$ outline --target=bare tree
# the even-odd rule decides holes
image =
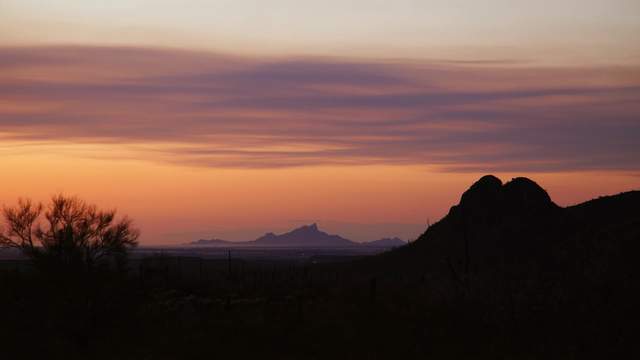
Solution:
[[[2,213],[6,227],[0,229],[0,247],[18,248],[27,256],[35,260],[42,258],[53,259],[68,265],[81,265],[90,268],[104,260],[121,257],[138,244],[139,231],[133,227],[132,222],[127,216],[116,222],[116,210],[102,210],[75,197],[55,195],[46,209],[40,203],[36,204],[30,200],[20,199],[15,207],[3,207]]]

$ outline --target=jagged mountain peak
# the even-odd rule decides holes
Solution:
[[[308,225],[303,225],[291,231],[293,232],[320,232],[319,227],[318,229],[317,223],[315,223]]]
[[[349,240],[336,235],[331,235],[318,229],[317,223],[313,223],[313,224],[301,226],[286,233],[278,235],[273,234],[264,236],[252,242],[258,245],[300,246],[350,246],[356,244]]]

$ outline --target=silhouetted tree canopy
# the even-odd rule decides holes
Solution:
[[[4,224],[0,226],[0,246],[20,249],[28,257],[34,260],[45,259],[52,260],[67,265],[78,265],[90,268],[111,258],[116,259],[124,257],[128,250],[137,246],[139,231],[133,227],[132,220],[125,216],[117,222],[115,210],[102,210],[75,197],[55,195],[46,208],[40,203],[35,203],[27,199],[20,199],[15,207],[3,207]]]

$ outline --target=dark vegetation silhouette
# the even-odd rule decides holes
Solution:
[[[139,233],[132,225],[132,221],[126,217],[116,221],[116,210],[102,210],[75,197],[55,195],[46,208],[41,204],[20,198],[15,207],[3,207],[2,214],[4,222],[0,228],[0,246],[19,250],[28,260],[29,272],[4,274],[3,294],[5,302],[1,308],[4,312],[3,337],[3,352],[11,354],[10,348],[21,357],[36,357],[44,355],[71,356],[86,352],[99,331],[103,320],[117,318],[127,306],[122,286],[126,281],[126,258],[128,251],[136,246]],[[30,338],[34,333],[43,334],[39,339]]]
[[[20,199],[15,207],[4,207],[2,212],[5,222],[5,228],[0,228],[0,246],[19,249],[22,253],[33,261],[34,265],[44,267],[48,270],[63,269],[88,272],[97,267],[106,265],[110,261],[120,263],[124,260],[128,250],[138,245],[139,230],[132,228],[132,221],[126,217],[115,223],[115,210],[104,211],[75,197],[66,197],[62,195],[53,196],[50,204],[45,211],[42,204],[37,204],[27,199]]]
[[[553,203],[544,189],[529,179],[519,177],[506,183],[489,175],[472,185],[444,218],[429,227],[416,241],[383,254],[333,262],[247,261],[233,258],[221,259],[157,256],[131,259],[121,272],[117,266],[105,267],[104,276],[91,278],[92,296],[82,295],[93,300],[91,317],[72,315],[76,305],[60,316],[59,309],[74,301],[47,306],[53,297],[40,290],[44,282],[58,285],[59,280],[37,271],[8,269],[0,272],[3,293],[1,309],[12,309],[4,319],[3,348],[17,353],[72,358],[162,359],[219,357],[277,359],[501,358],[518,359],[547,358],[565,359],[627,357],[637,350],[635,330],[637,323],[632,317],[638,304],[637,247],[640,237],[640,192],[634,191],[592,200],[582,204],[563,208]],[[44,326],[47,336],[30,348],[32,329]],[[79,326],[88,339],[66,329]],[[68,327],[62,319],[79,319]]]

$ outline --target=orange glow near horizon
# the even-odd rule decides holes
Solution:
[[[318,222],[320,227],[330,232],[350,232],[350,225],[363,225],[351,236],[360,241],[385,236],[398,235],[408,238],[417,236],[425,228],[428,218],[432,223],[445,215],[451,205],[456,204],[462,192],[484,173],[442,173],[418,166],[325,166],[279,169],[213,169],[134,160],[112,160],[70,156],[42,149],[34,153],[3,156],[2,165],[5,170],[0,191],[0,203],[13,205],[19,195],[45,202],[54,193],[73,194],[107,208],[117,208],[120,214],[132,216],[143,232],[142,244],[179,244],[203,237],[215,237],[233,240],[249,240],[268,231],[283,231],[305,223]],[[546,189],[557,203],[564,206],[578,203],[597,196],[638,188],[640,177],[623,173],[558,173],[496,174],[504,181],[523,175],[529,176]],[[407,224],[403,233],[374,233],[385,228],[383,224]],[[366,224],[379,224],[374,230],[366,231]],[[397,225],[386,231],[398,231]]]

